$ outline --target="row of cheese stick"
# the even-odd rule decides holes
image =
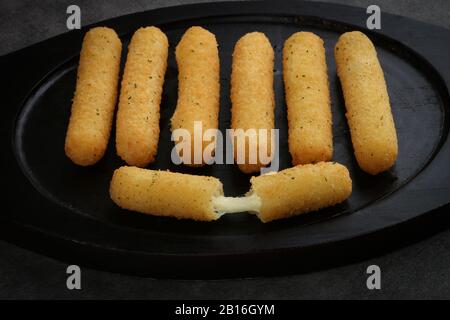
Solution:
[[[342,35],[334,49],[338,74],[341,81],[347,110],[347,116],[356,157],[361,169],[373,175],[391,168],[397,157],[397,138],[384,77],[373,43],[361,32],[350,32]],[[333,152],[331,107],[325,53],[322,38],[308,32],[298,32],[286,40],[283,52],[283,72],[288,110],[289,148],[294,165],[331,160]],[[116,146],[118,155],[130,165],[144,167],[155,159],[159,137],[159,111],[168,55],[168,41],[163,32],[154,26],[137,30],[131,39],[121,86],[116,126]],[[65,145],[66,155],[79,165],[92,165],[102,158],[108,143],[117,93],[121,48],[121,42],[113,30],[106,28],[94,28],[86,34],[81,50],[76,89]],[[176,48],[176,58],[178,66],[178,100],[171,124],[173,130],[180,128],[187,129],[194,140],[194,122],[201,121],[203,132],[209,129],[217,129],[220,97],[220,66],[217,42],[214,35],[201,27],[191,27],[185,33]],[[245,35],[236,43],[233,54],[231,81],[232,122],[232,129],[274,129],[273,49],[265,34],[254,32]],[[246,162],[238,166],[245,173],[259,172],[262,163],[251,164]],[[257,143],[271,143],[273,136]]]

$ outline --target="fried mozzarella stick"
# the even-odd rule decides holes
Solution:
[[[312,163],[331,160],[333,152],[332,139],[332,119],[325,50],[322,39],[313,33],[307,32],[298,32],[289,37],[284,44],[283,53],[283,75],[285,87],[288,121],[288,142],[293,165]]]
[[[110,195],[113,201],[120,207],[125,209],[137,211],[142,213],[160,216],[168,216],[205,221],[217,220],[221,215],[215,211],[212,200],[215,197],[223,195],[223,187],[221,182],[217,179],[213,177],[201,176],[137,168],[137,167],[123,167],[115,170],[110,186]]]
[[[365,172],[374,175],[387,170],[393,165],[396,160],[398,152],[397,136],[392,114],[386,85],[382,69],[378,60],[375,48],[369,38],[360,32],[348,32],[340,36],[335,48],[335,56],[337,71],[342,87],[347,111],[346,115],[356,158],[359,165]]]
[[[268,163],[261,163],[261,154],[272,156],[271,151],[274,141],[272,133],[274,126],[274,92],[273,83],[274,51],[268,39],[263,33],[253,32],[245,35],[239,39],[234,48],[232,64],[231,85],[231,94],[232,110],[231,129],[236,130],[255,130],[257,135],[249,134],[243,143],[242,150],[238,142],[239,136],[235,135],[233,138],[235,158],[240,170],[245,173],[257,172]],[[265,129],[267,134],[259,134],[261,129]],[[241,160],[238,158],[241,152]]]
[[[77,78],[76,88],[71,110],[71,114],[65,141],[65,153],[74,163],[84,166],[92,165],[99,161],[103,156],[108,143],[116,101],[121,52],[121,42],[114,30],[104,27],[97,27],[88,31],[84,38],[81,50]]]
[[[261,221],[266,222],[324,208],[342,202],[351,195],[352,183],[347,169],[340,164],[320,162],[322,163],[299,166],[284,170],[275,174],[267,174],[251,178],[251,189],[246,197],[236,198],[223,196],[223,185],[217,178],[142,169],[134,167],[121,167],[114,172],[110,187],[110,194],[113,201],[122,208],[148,214],[206,221],[216,220],[226,213],[242,212],[246,211],[256,213]]]
[[[154,161],[157,152],[160,128],[159,127],[161,97],[163,89],[165,71],[167,66],[168,48],[168,41],[166,35],[159,29],[155,27],[139,28],[134,34],[129,45],[127,58],[121,88],[116,124],[116,144],[117,154],[130,165],[143,167]]]
[[[352,182],[347,168],[341,164],[329,162],[321,162],[316,164],[309,164],[296,166],[288,169],[283,170],[275,174],[266,174],[251,178],[251,189],[248,196],[254,194],[261,199],[261,205],[257,215],[262,222],[267,222],[278,219],[318,210],[326,207],[335,205],[344,201],[351,195],[352,189]],[[278,193],[273,191],[278,189]]]
[[[178,67],[178,99],[176,109],[171,120],[171,124],[172,132],[177,129],[186,129],[190,134],[191,141],[190,144],[191,154],[190,161],[182,161],[187,165],[202,165],[206,162],[210,161],[211,156],[204,159],[202,155],[206,147],[211,143],[215,144],[215,140],[211,141],[203,141],[202,136],[208,128],[218,130],[218,121],[220,90],[220,68],[218,50],[218,46],[214,34],[198,26],[190,27],[185,33],[176,48],[176,59]],[[194,127],[196,121],[201,131],[194,132]],[[213,151],[210,155],[214,155],[214,146]],[[177,147],[180,141],[176,141]],[[184,158],[187,155],[180,155]]]

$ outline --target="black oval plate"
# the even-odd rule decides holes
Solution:
[[[99,268],[136,274],[178,277],[215,277],[272,273],[290,269],[297,264],[304,265],[313,261],[303,261],[309,252],[318,252],[315,263],[334,256],[325,253],[338,243],[358,242],[360,237],[400,225],[450,202],[450,182],[448,168],[450,149],[447,141],[449,102],[448,90],[450,63],[446,56],[450,48],[449,41],[439,41],[439,37],[449,40],[450,31],[384,13],[381,32],[375,33],[364,29],[366,15],[363,9],[317,3],[279,3],[276,7],[266,2],[237,3],[233,2],[182,6],[129,15],[99,23],[118,30],[124,44],[123,63],[131,34],[140,26],[157,25],[165,31],[170,41],[170,53],[161,108],[161,133],[157,160],[150,168],[217,176],[223,181],[227,196],[243,195],[249,188],[249,178],[232,165],[215,165],[194,169],[172,164],[170,160],[171,147],[169,123],[177,99],[177,71],[173,50],[185,30],[192,25],[202,25],[216,35],[220,47],[221,69],[221,97],[220,130],[225,131],[230,121],[229,85],[231,54],[235,43],[245,32],[262,31],[269,37],[275,49],[276,127],[280,129],[280,169],[290,167],[290,158],[287,146],[287,126],[281,63],[283,42],[293,33],[302,30],[315,32],[325,40],[333,110],[334,160],[348,166],[353,180],[353,194],[345,203],[321,211],[263,225],[253,216],[245,214],[228,215],[215,222],[205,223],[147,216],[119,209],[109,198],[108,188],[113,170],[124,163],[115,154],[113,137],[106,155],[97,165],[87,168],[75,166],[65,157],[63,145],[75,83],[79,49],[83,34],[90,27],[52,39],[1,58],[3,88],[8,88],[2,125],[3,169],[7,177],[4,195],[5,234],[8,239],[33,246],[36,250],[65,259],[74,259]],[[350,30],[361,30],[370,36],[376,45],[388,86],[399,139],[399,159],[389,172],[373,177],[362,172],[356,164],[344,114],[345,109],[333,59],[333,48],[340,34]]]

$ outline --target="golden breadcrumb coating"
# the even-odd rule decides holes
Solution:
[[[77,76],[76,88],[71,110],[71,114],[65,141],[65,153],[74,163],[84,166],[92,165],[99,161],[104,155],[109,139],[116,101],[122,44],[114,30],[104,27],[98,27],[90,30],[85,35],[82,46]]]
[[[316,164],[299,165],[288,169],[283,170],[275,174],[267,174],[251,178],[251,187],[250,194],[256,194],[261,200],[261,205],[258,216],[262,222],[267,222],[325,208],[342,202],[350,196],[352,189],[352,182],[347,168],[341,164],[329,162],[321,162]]]
[[[331,160],[333,152],[332,129],[332,118],[325,49],[321,38],[311,32],[297,32],[286,40],[283,50],[283,74],[287,107],[289,147],[293,165],[312,163]]]
[[[274,142],[274,137],[271,131],[274,127],[274,109],[275,105],[274,98],[273,78],[274,58],[274,51],[268,39],[263,33],[257,32],[253,32],[245,35],[239,39],[234,48],[232,64],[231,85],[232,118],[231,123],[231,128],[235,130],[240,129],[246,130],[251,129],[259,130],[260,129],[266,129],[267,135],[262,135],[258,137],[256,147],[255,163],[252,163],[249,153],[252,149],[248,140],[245,143],[245,163],[238,163],[239,169],[245,173],[259,172],[261,168],[266,165],[261,163],[259,155],[261,147],[265,146],[263,150],[267,150],[267,154],[271,157],[270,151]],[[238,150],[236,140],[234,137],[235,160],[238,162],[237,154]]]
[[[186,165],[194,165],[194,122],[200,121],[203,134],[208,129],[218,129],[218,122],[220,91],[220,67],[218,49],[218,45],[214,34],[201,27],[195,26],[188,29],[182,37],[176,48],[176,59],[178,67],[178,99],[176,109],[171,120],[171,125],[172,131],[181,128],[189,130],[191,138],[191,163]],[[204,150],[210,143],[208,140],[200,143],[202,155]],[[210,158],[202,159],[202,163],[196,165],[201,165],[211,160]]]
[[[356,158],[360,167],[367,173],[374,175],[387,170],[395,163],[398,153],[398,147],[397,136],[382,68],[378,60],[375,48],[369,38],[360,32],[348,32],[340,36],[335,48],[335,57],[337,69],[343,92],[347,111],[346,115]]]
[[[115,170],[110,186],[110,195],[113,201],[121,208],[136,211],[147,214],[205,221],[217,220],[221,215],[215,211],[212,200],[216,197],[223,195],[223,187],[221,182],[217,178],[211,177],[176,173],[165,171],[150,170],[133,167],[128,167],[124,166]]]
[[[168,55],[168,40],[165,34],[159,29],[155,27],[139,28],[134,34],[128,47],[128,53],[122,81],[116,124],[116,144],[117,154],[130,165],[143,167],[154,161],[158,147],[159,134],[160,106]]]

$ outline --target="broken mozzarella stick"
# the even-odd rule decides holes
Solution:
[[[203,141],[203,135],[208,130],[218,130],[218,122],[220,91],[220,67],[217,41],[214,34],[203,28],[195,26],[188,29],[182,37],[176,48],[176,59],[178,67],[178,99],[175,111],[171,120],[171,128],[180,158],[184,164],[192,166],[200,166],[213,160],[215,149],[215,135],[208,141]],[[184,149],[185,144],[173,133],[178,129],[186,129],[190,136],[190,145]],[[190,155],[183,154],[186,150]]]
[[[357,31],[344,33],[340,36],[334,51],[338,75],[341,83],[347,112],[346,113],[355,155],[359,165],[365,172],[374,175],[387,170],[395,163],[398,153],[398,147],[397,136],[383,72],[374,46],[368,37],[362,33]]]
[[[235,159],[241,171],[245,173],[259,172],[261,168],[269,163],[273,155],[274,137],[272,133],[274,126],[274,92],[273,83],[274,51],[267,37],[262,32],[253,32],[245,35],[239,39],[234,48],[232,61],[231,90],[232,114],[231,127],[234,131],[233,142]],[[262,156],[268,159],[263,161]]]
[[[300,214],[318,210],[327,207],[335,205],[344,201],[351,195],[352,189],[352,182],[347,168],[341,164],[330,162],[321,162],[316,164],[299,165],[294,167],[283,170],[275,174],[266,174],[251,178],[251,189],[247,197],[255,195],[261,199],[261,205],[257,213],[259,219],[263,222],[267,222]]]
[[[74,163],[83,166],[93,165],[103,157],[109,140],[116,101],[122,44],[115,31],[105,27],[97,27],[88,31],[84,37],[77,74],[76,88],[71,110],[71,114],[65,140],[65,153]]]
[[[160,106],[168,55],[168,41],[166,35],[159,29],[155,27],[139,28],[134,34],[128,48],[128,53],[121,88],[116,124],[116,144],[117,154],[129,165],[143,167],[154,161],[158,147],[159,134]]]
[[[113,201],[121,208],[158,216],[169,216],[181,219],[190,219],[204,221],[210,221],[218,219],[221,215],[215,210],[212,200],[216,197],[223,195],[223,185],[217,178],[211,177],[177,173],[166,171],[150,170],[133,167],[128,167],[124,166],[115,170],[110,186],[110,195]]]
[[[121,167],[115,171],[110,187],[110,194],[113,201],[122,208],[152,215],[167,216],[205,221],[216,220],[226,213],[242,212],[246,211],[256,213],[261,221],[266,222],[324,208],[342,202],[350,196],[352,188],[352,183],[347,169],[340,164],[320,162],[322,163],[294,167],[274,174],[268,174],[252,178],[250,190],[245,197],[224,197],[222,183],[214,177],[199,176],[161,171],[147,170],[134,167]],[[274,190],[279,191],[274,197]]]
[[[283,50],[283,74],[287,107],[288,127],[288,142],[293,165],[312,163],[331,160],[333,152],[332,129],[332,119],[328,78],[324,44],[321,38],[310,32],[297,32],[286,40]]]

